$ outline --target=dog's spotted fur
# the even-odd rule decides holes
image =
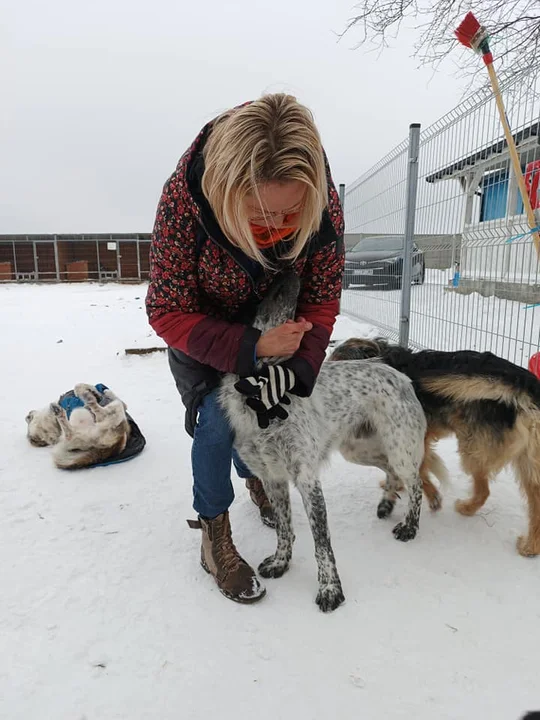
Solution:
[[[260,429],[254,412],[247,407],[243,398],[234,388],[235,376],[224,376],[220,393],[220,400],[235,431],[235,445],[244,462],[262,481],[275,513],[277,538],[277,551],[261,563],[259,571],[263,577],[279,577],[287,570],[291,559],[294,537],[290,511],[289,481],[296,485],[301,495],[314,539],[319,586],[316,602],[323,611],[333,610],[343,602],[344,598],[331,544],[325,503],[319,477],[321,466],[333,449],[339,449],[345,458],[355,463],[380,467],[388,474],[388,484],[382,503],[395,492],[397,483],[403,483],[409,491],[409,508],[405,519],[394,528],[395,537],[404,541],[414,538],[418,529],[422,495],[419,470],[424,454],[425,416],[410,383],[403,375],[383,365],[358,360],[358,362],[323,364],[313,394],[308,398],[291,397],[291,405],[286,407],[290,416],[286,421],[273,420],[267,429]],[[289,276],[274,287],[260,307],[254,325],[264,331],[293,317],[300,284],[296,276]]]

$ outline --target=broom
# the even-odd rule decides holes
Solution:
[[[481,25],[473,13],[470,11],[454,33],[461,44],[481,54],[488,71],[498,110],[503,127],[513,168],[525,209],[530,230],[533,231],[537,228],[537,224],[534,211],[532,207],[521,168],[520,160],[508,121],[496,73],[493,64],[493,56],[490,50],[488,33],[485,27]],[[532,235],[538,258],[540,259],[540,235],[536,230]]]

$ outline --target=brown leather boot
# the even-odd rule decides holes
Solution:
[[[256,602],[264,597],[266,590],[260,583],[254,571],[239,554],[233,542],[229,517],[229,513],[225,512],[213,519],[208,520],[201,517],[196,521],[188,521],[189,527],[202,529],[201,565],[207,572],[213,575],[222,594],[234,601],[247,604]]]
[[[257,478],[254,477],[246,479],[246,488],[250,491],[250,496],[253,502],[259,509],[261,519],[264,524],[271,528],[275,528],[275,519],[272,507],[264,490],[263,483]]]

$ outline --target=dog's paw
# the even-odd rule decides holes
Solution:
[[[465,516],[472,516],[476,513],[478,509],[478,505],[471,500],[456,500],[455,505],[455,510],[459,513]]]
[[[521,536],[517,538],[516,546],[519,554],[525,557],[532,557],[536,556],[540,554],[540,548],[534,546],[529,540],[526,536]]]
[[[75,395],[79,396],[80,394],[89,392],[93,394],[97,392],[95,387],[90,385],[86,383],[77,383],[74,387],[73,391]]]
[[[399,522],[393,529],[393,533],[395,538],[403,542],[406,542],[415,538],[418,529],[417,527],[405,522]]]
[[[101,397],[106,398],[110,402],[116,401],[122,405],[125,411],[127,409],[127,404],[122,400],[111,390],[107,388],[103,391],[102,395],[97,399],[101,401]]]
[[[57,403],[51,403],[49,406],[50,410],[55,416],[60,417],[64,415],[65,415],[65,410]]]
[[[321,586],[317,595],[316,602],[322,612],[330,612],[338,608],[345,600],[345,599],[340,582],[336,582]]]
[[[289,562],[285,560],[280,560],[274,555],[267,558],[261,562],[258,568],[258,571],[261,576],[265,578],[279,578],[289,569]]]
[[[99,402],[102,396],[100,392],[95,388],[97,387],[84,383],[78,383],[74,388],[73,393],[80,399],[87,402],[90,401],[90,402],[95,401]]]
[[[377,517],[381,519],[386,518],[390,516],[395,506],[395,502],[387,498],[383,498],[379,503],[377,507]]]
[[[438,491],[428,497],[428,505],[432,511],[439,511],[442,507],[442,496]]]

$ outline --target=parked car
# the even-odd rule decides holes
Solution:
[[[404,240],[403,236],[389,236],[385,237],[365,237],[346,253],[345,260],[345,269],[343,281],[343,290],[352,286],[360,286],[379,287],[383,289],[401,289],[403,270],[403,250]],[[414,243],[412,258],[412,284],[423,284],[425,277],[425,265],[423,252]]]

